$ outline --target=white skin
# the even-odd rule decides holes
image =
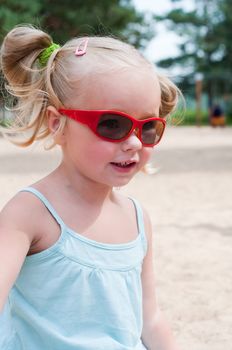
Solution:
[[[105,141],[96,136],[88,127],[70,119],[68,119],[63,133],[55,137],[62,150],[63,157],[60,166],[52,173],[37,183],[32,185],[43,193],[49,200],[67,225],[80,234],[100,242],[115,244],[128,242],[136,238],[137,232],[136,217],[133,205],[130,200],[112,190],[114,186],[122,186],[128,183],[136,173],[142,169],[151,156],[152,148],[144,147],[134,132],[128,139],[118,143]],[[29,193],[22,192],[18,194],[5,206],[0,215],[0,309],[4,304],[5,300],[18,274],[26,256],[44,250],[56,242],[60,234],[60,228],[40,201]],[[99,76],[85,84],[85,94],[75,100],[75,90],[68,103],[68,108],[95,110],[103,109],[122,111],[138,119],[143,119],[149,116],[158,116],[160,104],[160,87],[156,75],[150,70],[139,71],[134,69],[126,70],[109,74],[105,77]],[[153,267],[152,238],[151,224],[148,215],[144,212],[145,225],[148,242],[148,251],[143,263],[142,277],[143,293],[143,311],[144,325],[142,335],[142,339],[146,347],[153,350],[177,350],[170,330],[157,305],[155,294],[155,284]],[[60,113],[51,105],[48,109],[49,126],[51,133],[55,133],[60,120]],[[134,166],[123,171],[111,163],[134,161]],[[112,217],[115,223],[112,228]]]

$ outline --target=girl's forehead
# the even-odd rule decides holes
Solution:
[[[146,110],[150,113],[156,113],[158,112],[161,100],[161,93],[158,78],[153,70],[138,70],[129,68],[121,71],[108,73],[109,74],[95,74],[86,80],[84,86],[82,87],[83,91],[76,101],[76,106],[72,107],[79,109],[114,109],[126,111],[132,113],[142,109]]]

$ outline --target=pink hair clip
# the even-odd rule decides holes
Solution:
[[[90,38],[86,38],[84,39],[83,39],[77,47],[75,53],[76,56],[84,56],[82,55],[86,54],[87,46],[89,39]]]

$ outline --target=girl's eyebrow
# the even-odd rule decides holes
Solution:
[[[151,118],[157,118],[158,117],[156,113],[145,113],[147,114],[143,114],[145,115],[140,118],[141,120]]]
[[[124,113],[132,117],[137,118],[140,120],[142,120],[152,118],[159,118],[159,114],[158,116],[154,111],[154,113],[150,112],[145,113],[140,117],[139,115],[135,114],[131,114],[126,111],[122,109],[114,108],[110,109],[109,110],[109,111],[120,112]]]
[[[137,114],[133,114],[133,115],[129,113],[126,111],[119,109],[121,110],[115,109],[114,110],[114,111],[118,111],[117,110],[121,112],[131,116],[134,117],[141,119],[141,120],[151,118],[156,118],[160,117],[154,112],[155,113],[147,112],[149,113],[144,113],[143,116],[139,117]]]
[[[151,117],[157,117],[159,116],[155,113],[147,113],[146,116]]]

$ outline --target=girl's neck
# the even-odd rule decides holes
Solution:
[[[70,192],[71,195],[80,201],[98,205],[101,205],[108,199],[112,200],[113,195],[112,188],[106,185],[100,183],[94,182],[94,181],[83,176],[77,172],[72,172],[74,171],[62,163],[53,173],[53,177],[55,181],[60,184],[64,184],[61,186],[66,192]]]

